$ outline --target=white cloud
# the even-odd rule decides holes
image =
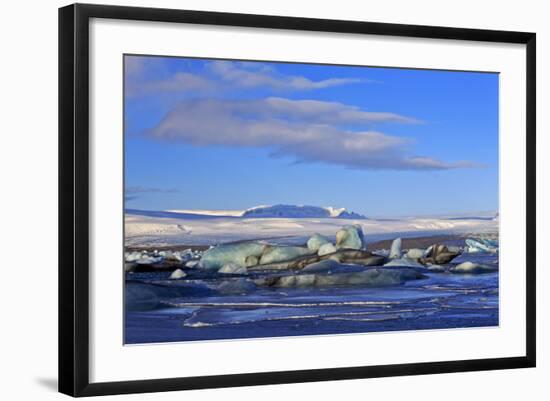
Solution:
[[[311,90],[371,81],[353,78],[332,78],[318,81],[314,81],[302,76],[291,76],[278,73],[275,68],[264,63],[256,62],[210,61],[206,63],[206,68],[200,72],[190,72],[186,71],[172,72],[166,68],[166,59],[158,57],[136,56],[125,56],[125,93],[127,97],[132,98],[158,94],[188,92],[196,94],[230,90],[232,88],[248,89],[263,87],[278,91],[293,90]],[[162,78],[151,79],[154,75]]]
[[[451,163],[432,158],[409,155],[414,142],[410,139],[367,130],[357,132],[339,128],[343,124],[367,125],[372,122],[414,122],[414,120],[392,113],[376,113],[363,111],[356,107],[332,102],[310,101],[274,98],[249,101],[237,101],[210,99],[202,99],[178,103],[155,128],[146,132],[149,137],[163,140],[186,143],[198,146],[210,146],[214,145],[236,147],[269,148],[274,156],[291,156],[298,162],[320,162],[360,169],[391,169],[436,170],[470,167],[477,167],[475,163],[465,162]]]
[[[278,90],[306,90],[319,89],[348,84],[364,82],[364,80],[353,78],[332,78],[318,81],[314,81],[302,76],[291,76],[279,74],[272,68],[267,67],[263,68],[261,63],[249,62],[215,61],[208,63],[211,71],[221,79],[234,85],[245,88],[262,87],[267,87]]]
[[[215,87],[214,83],[209,80],[197,75],[183,72],[178,72],[169,78],[161,80],[127,80],[125,89],[126,91],[126,95],[130,97],[141,96],[156,93],[182,92],[186,91],[199,92],[212,91]]]

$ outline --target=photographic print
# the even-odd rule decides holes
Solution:
[[[456,329],[499,326],[499,73],[260,61],[210,59],[148,55],[124,55],[124,344],[326,335],[435,329]]]

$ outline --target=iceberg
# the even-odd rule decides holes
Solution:
[[[420,268],[424,268],[424,265],[423,265],[419,263],[415,260],[411,259],[404,257],[406,258],[396,258],[391,260],[387,263],[383,265],[386,267],[403,267]]]
[[[447,246],[440,244],[435,244],[429,247],[425,258],[421,258],[420,262],[424,264],[444,264],[448,263],[458,256],[461,252],[455,252],[450,250]]]
[[[230,264],[226,264],[219,269],[217,273],[228,274],[246,274],[247,272],[247,268],[233,263],[228,263]]]
[[[498,245],[495,241],[479,239],[479,240],[469,238],[465,240],[467,246],[467,250],[469,253],[482,252],[496,252],[498,249]]]
[[[302,247],[288,246],[267,246],[260,259],[260,265],[268,264],[273,263],[284,262],[292,260],[302,256],[314,254],[316,252],[306,248]]]
[[[414,248],[412,248],[407,251],[405,255],[407,257],[405,258],[417,260],[425,256],[426,255],[426,251],[422,249]]]
[[[331,259],[326,259],[319,262],[311,264],[302,269],[301,272],[306,273],[322,273],[326,274],[345,273],[365,271],[366,267],[361,265],[353,264],[343,264]]]
[[[389,257],[391,259],[396,258],[400,258],[401,256],[401,252],[402,240],[401,238],[397,238],[392,242]]]
[[[321,246],[317,252],[318,256],[322,256],[334,253],[337,251],[336,247],[331,243],[326,243]]]
[[[479,274],[485,273],[489,273],[493,272],[498,271],[498,266],[496,265],[491,266],[491,265],[480,264],[471,262],[467,261],[469,262],[464,262],[454,266],[449,270],[453,273]]]
[[[135,260],[135,262],[139,265],[149,265],[162,263],[164,259],[161,255],[156,257],[154,256],[144,255],[139,259]]]
[[[186,275],[187,274],[180,269],[176,269],[176,270],[172,272],[169,278],[172,279],[180,279],[185,277]]]
[[[233,263],[245,267],[246,265],[246,257],[251,256],[260,257],[267,247],[266,244],[255,242],[243,242],[243,243],[220,245],[205,251],[197,267],[204,269],[218,270],[226,264]]]
[[[424,278],[425,276],[413,269],[404,268],[398,269],[371,268],[359,272],[328,274],[300,274],[276,277],[271,280],[265,280],[261,282],[270,286],[287,288],[292,287],[320,287],[338,285],[360,285],[378,287],[404,284],[406,281]]]
[[[363,249],[364,245],[364,237],[362,229],[360,225],[356,224],[354,225],[349,225],[345,226],[340,230],[336,234],[336,249]]]
[[[312,237],[311,236],[307,242],[307,246],[311,251],[316,252],[318,251],[321,246],[330,243],[330,241],[325,237],[321,235],[316,233]]]

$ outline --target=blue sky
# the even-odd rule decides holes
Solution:
[[[125,167],[126,207],[150,210],[181,209],[243,209],[261,204],[300,204],[342,207],[370,216],[393,216],[492,211],[498,209],[498,75],[486,73],[334,66],[288,63],[250,62],[139,56],[125,56]]]

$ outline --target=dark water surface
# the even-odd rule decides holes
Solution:
[[[182,297],[171,294],[162,299],[161,306],[151,311],[127,312],[125,318],[125,340],[127,344],[152,343],[182,341],[270,337],[430,329],[499,326],[499,308],[498,273],[471,275],[444,273],[428,273],[425,279],[409,281],[403,285],[379,288],[361,286],[296,288],[259,288],[244,294],[195,293],[191,296]],[[143,274],[132,274],[132,280],[168,283],[166,273],[147,273]],[[497,263],[497,255],[474,255],[463,254],[459,261],[482,259],[484,263]]]

